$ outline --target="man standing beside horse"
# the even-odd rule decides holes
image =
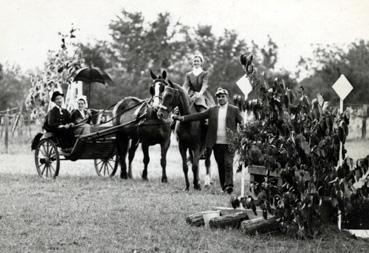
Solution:
[[[185,122],[208,119],[208,128],[206,138],[206,147],[213,149],[216,162],[218,166],[219,176],[220,183],[222,190],[230,194],[233,190],[233,166],[234,152],[230,146],[230,133],[237,131],[237,124],[243,124],[243,118],[238,108],[228,103],[229,97],[228,90],[221,88],[217,88],[216,95],[218,105],[212,107],[203,112],[182,116],[173,115],[173,119]]]

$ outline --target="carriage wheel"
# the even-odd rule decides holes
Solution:
[[[118,159],[117,155],[114,155],[113,157],[106,159],[95,159],[94,162],[96,172],[98,176],[105,177],[113,177],[115,174],[117,170],[118,166]]]
[[[55,179],[58,175],[59,174],[60,162],[59,153],[56,146],[54,142],[48,139],[45,139],[41,140],[37,147],[35,151],[35,163],[37,171],[39,176],[46,179]]]

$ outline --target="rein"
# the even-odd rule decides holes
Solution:
[[[179,94],[180,96],[180,93],[178,89],[174,89],[173,87],[174,93],[174,98],[178,101],[180,101]],[[158,107],[161,109],[165,110],[168,114],[170,112],[167,106],[165,106],[161,104]],[[189,109],[193,107],[195,103],[194,99],[193,102],[190,98]]]

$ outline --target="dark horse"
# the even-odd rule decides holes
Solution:
[[[188,149],[190,152],[190,157],[192,161],[193,180],[194,188],[200,190],[201,188],[199,182],[199,162],[200,156],[204,150],[205,146],[205,141],[206,131],[203,131],[202,121],[193,121],[191,122],[177,122],[175,131],[177,135],[180,153],[182,158],[182,162],[186,185],[185,190],[189,190],[188,168],[186,155]],[[184,89],[180,86],[169,81],[169,85],[165,87],[162,98],[162,102],[157,113],[160,120],[161,119],[167,119],[173,108],[178,107],[180,114],[185,115],[196,113],[197,111],[194,104],[190,102],[190,98]],[[206,149],[205,160],[205,164],[207,169],[207,173],[209,173],[211,151]]]
[[[171,130],[169,122],[157,118],[154,105],[160,103],[161,95],[166,84],[165,80],[167,75],[165,71],[163,71],[162,75],[156,76],[150,71],[151,76],[154,80],[150,88],[150,92],[152,96],[151,100],[147,101],[134,97],[127,97],[118,102],[113,109],[113,114],[116,118],[114,124],[117,125],[125,124],[128,122],[137,121],[137,122],[130,124],[122,131],[117,134],[117,150],[121,167],[121,172],[120,177],[125,179],[132,178],[132,161],[139,143],[141,143],[143,154],[144,169],[142,173],[142,178],[147,181],[147,168],[150,160],[149,153],[149,146],[160,144],[161,148],[161,158],[160,162],[162,169],[162,182],[167,182],[166,167],[166,156],[170,143]],[[129,163],[129,169],[127,175],[126,158],[127,152],[129,153],[128,157]]]

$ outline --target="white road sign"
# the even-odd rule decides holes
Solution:
[[[246,99],[248,95],[252,90],[252,86],[249,80],[246,76],[245,74],[244,76],[239,79],[236,83],[237,85],[244,94],[245,96]]]
[[[338,80],[334,83],[332,87],[341,99],[344,100],[348,94],[352,91],[353,87],[347,79],[342,73]]]

